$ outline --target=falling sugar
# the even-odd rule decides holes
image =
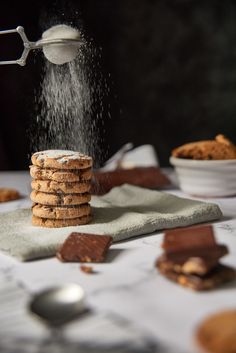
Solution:
[[[76,150],[91,155],[98,164],[102,158],[101,145],[101,137],[98,130],[98,120],[102,126],[103,114],[103,96],[107,93],[108,89],[104,82],[96,80],[97,68],[92,58],[96,56],[94,50],[90,44],[84,44],[84,50],[80,50],[78,55],[72,62],[62,65],[55,65],[45,60],[45,67],[40,91],[36,98],[36,102],[38,107],[37,121],[37,125],[39,133],[37,137],[33,139],[33,150],[54,149],[63,149]],[[99,112],[95,116],[94,111],[95,104]]]

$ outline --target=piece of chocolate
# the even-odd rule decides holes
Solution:
[[[149,188],[158,188],[169,185],[170,182],[166,175],[163,174],[159,168],[155,167],[136,167],[131,169],[116,169],[118,170],[104,172],[100,171],[94,171],[94,177],[92,183],[92,194],[102,195],[108,192],[114,187],[122,185],[126,183],[133,185]]]
[[[159,269],[162,274],[169,279],[185,287],[187,287],[197,291],[206,290],[212,289],[222,284],[236,279],[236,270],[228,266],[223,265],[219,263],[214,269],[204,276],[194,275],[193,274],[189,275],[176,272],[172,270],[167,271],[160,268]]]
[[[215,247],[216,243],[214,235],[212,225],[206,225],[204,226],[196,226],[183,228],[179,228],[165,231],[164,240],[162,246],[165,250],[166,253],[179,252],[183,252],[184,250],[198,248],[206,248]]]
[[[69,262],[103,262],[105,258],[107,251],[111,244],[113,240],[111,236],[105,235],[89,234],[73,232],[68,237],[63,244],[57,253],[57,257],[62,261]]]
[[[158,258],[156,263],[157,267],[166,270],[173,270],[178,273],[195,274],[203,275],[209,272],[212,268],[216,266],[220,258],[228,253],[228,248],[224,245],[219,245],[217,244],[214,246],[202,248],[197,248],[185,249],[181,253],[180,251],[167,253],[164,254]]]

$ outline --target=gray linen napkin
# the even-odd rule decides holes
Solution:
[[[31,225],[31,209],[21,209],[14,211],[0,214],[0,250],[23,261],[55,255],[57,249],[72,231],[102,234],[108,234],[112,236],[114,241],[118,241],[164,229],[191,225],[218,219],[223,215],[218,205],[177,197],[170,194],[146,189],[129,185],[122,185],[124,186],[114,188],[107,194],[101,197],[93,197],[91,204],[93,208],[93,222],[87,225],[59,228],[46,228],[36,227]]]

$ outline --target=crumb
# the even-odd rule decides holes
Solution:
[[[80,268],[81,271],[85,273],[92,274],[96,272],[94,271],[92,266],[89,266],[81,265]]]

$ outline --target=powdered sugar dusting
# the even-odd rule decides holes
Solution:
[[[101,150],[101,146],[103,139],[101,135],[103,127],[104,114],[103,99],[109,90],[108,86],[102,76],[99,64],[100,52],[95,49],[91,43],[87,43],[84,39],[84,46],[80,49],[77,58],[69,63],[62,65],[55,65],[45,60],[45,68],[40,92],[36,95],[36,105],[37,109],[36,124],[32,128],[31,138],[33,151],[53,149],[79,151],[84,154],[91,156],[95,162],[95,165],[99,165],[100,161],[105,159]],[[34,132],[39,131],[38,137]],[[98,129],[98,120],[100,125]]]
[[[68,162],[68,161],[77,160],[86,160],[91,161],[91,157],[90,157],[79,152],[67,150],[45,150],[47,151],[42,151],[34,153],[34,155],[37,159],[38,160],[43,161],[48,158],[57,160],[57,162],[64,164]]]

